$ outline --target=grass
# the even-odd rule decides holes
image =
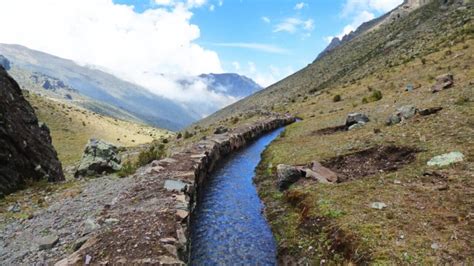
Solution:
[[[304,119],[300,122],[287,127],[284,138],[280,138],[273,142],[264,153],[257,175],[256,180],[260,195],[266,205],[267,216],[280,248],[280,255],[291,255],[297,258],[305,257],[312,264],[327,260],[337,263],[354,263],[369,262],[377,264],[430,264],[464,262],[473,262],[474,247],[470,241],[473,231],[468,222],[474,201],[469,195],[474,192],[474,146],[468,143],[474,143],[474,108],[470,101],[474,95],[470,81],[474,74],[474,69],[465,65],[472,65],[472,39],[449,48],[453,56],[468,46],[465,56],[441,60],[446,54],[444,49],[425,56],[427,62],[438,62],[422,64],[418,59],[391,69],[383,69],[352,84],[326,88],[334,94],[345,94],[345,101],[335,103],[330,95],[323,94],[309,98],[309,102],[297,102],[286,107],[291,111]],[[314,160],[322,160],[375,146],[388,145],[416,147],[420,150],[415,162],[391,173],[381,173],[355,181],[333,185],[306,183],[295,185],[285,194],[280,193],[276,188],[275,166],[281,163],[302,165]],[[421,108],[443,106],[444,110],[436,115],[413,118],[398,126],[385,127],[383,122],[398,106],[413,104]],[[363,129],[322,136],[315,136],[311,133],[318,129],[343,124],[346,114],[353,111],[367,113],[371,120]],[[437,77],[449,68],[455,74],[456,86],[434,95],[428,90],[433,83],[423,78],[427,72]],[[425,164],[431,157],[451,151],[461,151],[466,157],[466,161],[444,168],[430,168]],[[380,88],[384,95],[377,100],[357,107],[351,103],[366,93],[368,86]],[[400,80],[420,83],[421,87],[411,92],[404,92],[404,84]],[[389,205],[385,210],[370,209],[370,202],[380,201]],[[437,171],[445,174],[446,180],[424,175],[428,171]],[[330,251],[334,243],[345,248],[334,252]],[[430,247],[433,242],[441,246],[437,251]],[[334,236],[334,230],[343,234],[343,239]],[[450,187],[447,191],[437,189],[443,185]],[[308,252],[308,245],[312,246],[316,252]],[[317,223],[308,225],[309,221],[320,219]],[[378,129],[382,132],[376,135],[373,129]]]
[[[126,147],[130,147],[152,142],[153,140],[173,135],[170,132],[160,129],[132,122],[112,118],[88,111],[72,104],[40,96],[33,93],[29,93],[27,99],[33,106],[40,121],[45,122],[50,129],[54,147],[57,150],[60,161],[66,166],[72,165],[80,161],[85,146],[90,138],[97,138],[116,145]]]

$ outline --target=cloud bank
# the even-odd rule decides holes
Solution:
[[[0,1],[0,9],[4,11],[0,19],[0,42],[19,44],[55,55],[73,60],[84,65],[96,65],[122,78],[146,87],[153,92],[186,105],[197,106],[204,103],[221,107],[234,101],[235,99],[209,91],[200,83],[184,88],[178,84],[178,80],[203,73],[219,73],[223,71],[217,52],[205,49],[193,42],[200,37],[200,29],[191,23],[192,9],[204,5],[206,0],[155,0],[155,8],[139,13],[135,12],[132,6],[115,4],[110,0],[13,0],[15,1]]]

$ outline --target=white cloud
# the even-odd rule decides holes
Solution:
[[[241,67],[240,68],[240,63],[236,61],[234,61],[233,63],[232,61],[232,66],[233,66],[235,71],[240,71]]]
[[[312,31],[314,28],[314,22],[312,19],[302,20],[298,18],[291,17],[285,19],[280,23],[276,25],[275,26],[273,32],[283,32],[294,33],[300,30]]]
[[[271,21],[268,17],[264,16],[261,17],[261,18],[263,22],[267,23],[267,24],[271,22]]]
[[[16,1],[0,1],[0,10],[9,10],[0,16],[0,25],[9,25],[0,28],[0,43],[14,43],[62,57],[70,59],[85,65],[95,65],[107,70],[120,77],[146,87],[155,93],[180,102],[192,105],[206,100],[210,104],[222,105],[233,99],[204,90],[199,85],[184,89],[175,81],[183,77],[211,72],[220,74],[223,70],[217,53],[203,48],[194,42],[200,37],[200,28],[189,21],[193,15],[190,8],[204,5],[206,0],[155,0],[155,3],[169,6],[146,10],[142,13],[136,13],[131,6],[115,4],[110,0],[14,0]]]
[[[255,62],[250,61],[246,63],[245,67],[241,67],[240,68],[241,64],[237,62],[233,62],[238,64],[239,68],[239,74],[244,75],[254,80],[255,82],[263,87],[267,87],[288,76],[295,72],[290,66],[282,68],[276,67],[272,65],[267,66],[263,67],[258,66]]]
[[[397,6],[403,3],[403,0],[346,0],[342,11],[342,15],[347,16],[355,13],[359,13],[362,11],[368,11],[380,13],[385,13],[391,10]]]
[[[216,10],[215,9],[215,6],[213,4],[209,6],[209,10],[212,11]]]
[[[219,0],[218,2],[218,6],[222,6],[224,2],[223,0]]]
[[[212,45],[226,47],[242,48],[256,50],[265,52],[270,53],[281,54],[285,54],[289,52],[286,49],[276,46],[268,44],[256,43],[250,43],[237,42],[233,43],[212,43]]]
[[[307,6],[308,5],[303,2],[299,2],[301,3],[297,3],[294,8],[296,10],[300,10]]]

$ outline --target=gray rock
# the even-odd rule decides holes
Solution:
[[[87,218],[85,222],[83,224],[83,235],[86,235],[100,228],[100,225],[92,218]]]
[[[362,122],[359,122],[361,123],[357,123],[352,125],[348,128],[349,132],[351,130],[362,128],[364,126],[365,126],[366,123]]]
[[[381,210],[387,207],[387,205],[385,203],[381,202],[375,202],[371,203],[371,208]]]
[[[104,222],[107,224],[114,224],[119,223],[119,219],[113,218],[108,218],[107,220],[106,218]]]
[[[100,140],[91,139],[86,146],[84,153],[79,166],[75,174],[75,177],[88,176],[100,175],[105,172],[109,173],[121,170],[121,161],[118,155],[118,148],[113,145]]]
[[[446,166],[457,162],[461,162],[464,160],[464,156],[461,152],[455,151],[456,152],[451,152],[449,153],[436,156],[429,160],[427,163],[428,166]]]
[[[187,184],[181,181],[177,180],[165,180],[164,187],[166,190],[171,191],[182,191],[186,188]]]
[[[277,168],[278,186],[280,191],[283,191],[287,189],[294,183],[298,181],[303,175],[302,171],[295,167],[290,165],[280,164],[276,166],[278,167]]]
[[[367,115],[360,113],[351,113],[347,116],[345,125],[347,129],[348,128],[353,125],[355,124],[362,123],[364,124],[369,122],[370,121]]]
[[[406,105],[397,109],[395,113],[389,116],[389,117],[386,122],[387,125],[394,125],[400,123],[401,121],[409,119],[416,115],[417,111],[417,108],[413,105]]]
[[[17,213],[21,211],[21,205],[18,203],[16,203],[8,207],[7,211],[15,213]]]
[[[50,249],[59,242],[59,237],[56,235],[48,235],[50,236],[43,237],[38,240],[38,244],[39,250],[43,250]]]

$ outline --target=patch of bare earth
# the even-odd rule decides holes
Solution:
[[[396,171],[405,165],[415,161],[417,150],[409,147],[385,146],[378,146],[351,154],[334,157],[323,162],[324,166],[329,168],[338,174],[338,182],[345,182],[358,179],[378,173],[383,172],[389,172]]]

